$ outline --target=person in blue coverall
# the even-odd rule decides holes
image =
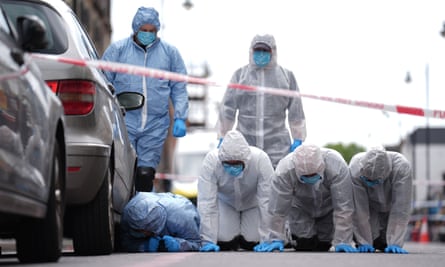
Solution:
[[[128,252],[171,252],[198,251],[201,244],[199,231],[200,217],[195,205],[188,199],[182,196],[170,193],[138,192],[129,202],[124,209],[121,222],[121,250]]]
[[[170,99],[174,109],[173,137],[182,137],[186,135],[186,121],[188,114],[188,96],[185,82],[179,82],[167,79],[146,77],[122,73],[105,71],[106,76],[116,89],[116,94],[124,92],[135,92],[142,93],[145,97],[144,106],[140,109],[127,111],[125,118],[130,140],[135,148],[138,156],[137,171],[135,183],[136,191],[152,191],[156,169],[159,164],[161,155],[170,124],[169,107]],[[186,67],[177,48],[163,41],[157,36],[160,26],[158,13],[154,8],[140,7],[133,18],[132,26],[133,32],[131,36],[113,43],[105,51],[102,59],[106,61],[124,63],[172,72],[187,75]]]

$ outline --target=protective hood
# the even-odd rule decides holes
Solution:
[[[230,130],[232,131],[227,132],[223,140],[219,149],[218,154],[220,161],[240,160],[246,163],[250,157],[250,148],[247,142],[244,137],[240,132],[235,130]]]
[[[297,177],[301,177],[299,176],[317,173],[315,174],[323,175],[325,168],[325,164],[322,152],[318,146],[310,144],[302,144],[293,151],[292,160],[294,164]]]
[[[137,198],[137,196],[130,202],[126,208],[129,222],[131,228],[136,229],[143,229],[147,231],[150,231],[158,235],[161,233],[165,226],[167,218],[167,213],[164,207],[156,201],[152,201],[152,199]]]
[[[384,179],[388,177],[392,169],[391,162],[389,157],[384,149],[376,148],[378,149],[372,149],[367,152],[360,160],[360,174],[370,180],[376,180],[380,178]]]
[[[160,28],[160,24],[159,15],[157,11],[154,8],[140,7],[137,11],[133,19],[132,26],[133,32],[135,33],[139,30],[142,25],[149,24],[154,25],[159,32]]]
[[[263,35],[256,35],[251,42],[250,49],[249,57],[249,61],[250,65],[256,66],[255,65],[253,58],[253,50],[255,46],[261,43],[261,44],[265,44],[266,46],[271,48],[271,59],[270,63],[266,66],[266,68],[275,67],[277,64],[277,55],[275,38],[271,35],[270,34],[267,34]]]

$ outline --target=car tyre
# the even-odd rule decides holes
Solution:
[[[16,243],[17,254],[19,261],[24,263],[29,262],[56,262],[61,257],[63,246],[63,219],[65,208],[65,181],[64,162],[60,153],[60,147],[56,140],[55,143],[51,176],[51,184],[47,210],[46,217],[42,219],[31,218],[27,219],[21,224],[16,237],[17,245]]]
[[[119,222],[120,223],[115,223],[115,229],[114,234],[115,232],[114,239],[114,252],[123,252],[122,245],[122,234],[121,223]],[[135,182],[137,170],[137,160],[136,158],[133,170],[133,175],[130,193],[128,202],[136,195]]]
[[[112,172],[110,168],[109,168],[106,173],[99,191],[95,198],[91,202],[86,205],[74,208],[73,211],[73,242],[74,252],[78,255],[88,256],[89,255],[106,255],[112,253],[114,246],[114,222],[113,215],[112,192],[112,185],[111,180]]]

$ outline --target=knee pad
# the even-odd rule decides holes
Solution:
[[[260,242],[254,241],[247,241],[241,234],[239,237],[239,245],[241,249],[248,250],[253,250],[253,248]]]
[[[296,241],[296,243],[297,244],[293,245],[295,250],[298,251],[313,251],[317,248],[319,241],[317,236],[316,235],[310,238],[301,238],[296,236],[292,234],[292,239]]]
[[[151,192],[153,188],[153,181],[155,177],[155,169],[151,167],[138,167],[137,170],[135,182],[135,190],[141,192]]]
[[[239,236],[237,236],[232,239],[233,240],[227,241],[218,241],[217,244],[220,248],[221,251],[237,251],[239,248]]]
[[[328,250],[332,247],[332,243],[328,241],[318,241],[318,243],[314,250],[313,251],[321,252],[330,251]]]
[[[383,250],[387,247],[387,243],[385,238],[380,235],[380,236],[376,238],[373,242],[373,244],[374,248],[379,250],[381,251],[385,251]]]

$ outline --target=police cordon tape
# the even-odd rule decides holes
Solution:
[[[25,74],[30,70],[29,67],[29,62],[27,62],[27,63],[23,65],[16,71],[3,74],[0,74],[0,81],[8,80],[17,78],[24,75]]]
[[[189,76],[171,72],[128,64],[98,60],[88,60],[69,58],[51,55],[36,54],[32,53],[31,57],[37,59],[55,61],[68,64],[80,66],[88,66],[107,71],[124,73],[134,75],[146,76],[154,78],[165,79],[194,84],[228,88],[251,91],[257,91],[277,95],[292,97],[302,97],[331,102],[362,107],[403,114],[441,119],[445,119],[445,110],[440,110],[422,109],[422,108],[398,105],[392,105],[347,99],[313,95],[301,93],[284,89],[238,84],[231,83],[227,84],[222,84],[206,79]],[[155,178],[160,179],[177,180],[183,182],[191,182],[197,180],[198,176],[187,176],[168,173],[157,173]],[[425,184],[444,185],[445,183],[440,181],[415,181],[414,184]],[[425,203],[413,203],[414,207],[431,206],[436,206],[436,201]],[[23,67],[19,72],[14,73],[14,77],[20,76],[29,70]],[[7,76],[1,75],[0,80],[11,77],[11,75]],[[439,220],[445,220],[442,216]],[[440,201],[438,205],[442,205]]]
[[[290,97],[303,97],[338,103],[357,106],[410,115],[436,118],[441,119],[445,119],[445,110],[434,110],[398,105],[389,105],[385,104],[331,97],[306,94],[301,93],[284,89],[229,83],[230,84],[220,84],[207,79],[194,77],[166,71],[122,63],[113,62],[98,60],[88,60],[63,57],[52,55],[45,55],[31,52],[30,56],[35,59],[55,61],[62,63],[80,66],[90,66],[101,70],[124,73],[134,75],[138,75],[162,79],[167,79],[182,82],[220,87],[229,87],[235,89],[253,91],[258,91],[276,95],[280,95]],[[180,179],[184,181],[191,181],[197,177],[185,177],[172,174],[157,174],[157,179]],[[432,183],[430,180],[424,183]]]
[[[155,175],[155,179],[164,180],[173,180],[181,182],[193,182],[198,180],[198,176],[194,175],[182,175],[170,173],[156,173]]]
[[[147,76],[147,77],[171,80],[193,84],[204,85],[219,87],[228,87],[233,89],[262,92],[270,94],[291,97],[301,97],[337,103],[380,110],[384,111],[417,116],[441,119],[445,119],[445,110],[426,109],[400,105],[390,105],[386,104],[340,98],[325,96],[321,96],[309,94],[305,94],[285,89],[246,85],[233,83],[225,84],[218,83],[207,79],[194,77],[171,72],[128,64],[98,60],[88,60],[69,58],[52,55],[47,55],[32,53],[31,55],[33,58],[53,61],[80,66],[88,66],[107,71],[124,73],[134,75]]]

